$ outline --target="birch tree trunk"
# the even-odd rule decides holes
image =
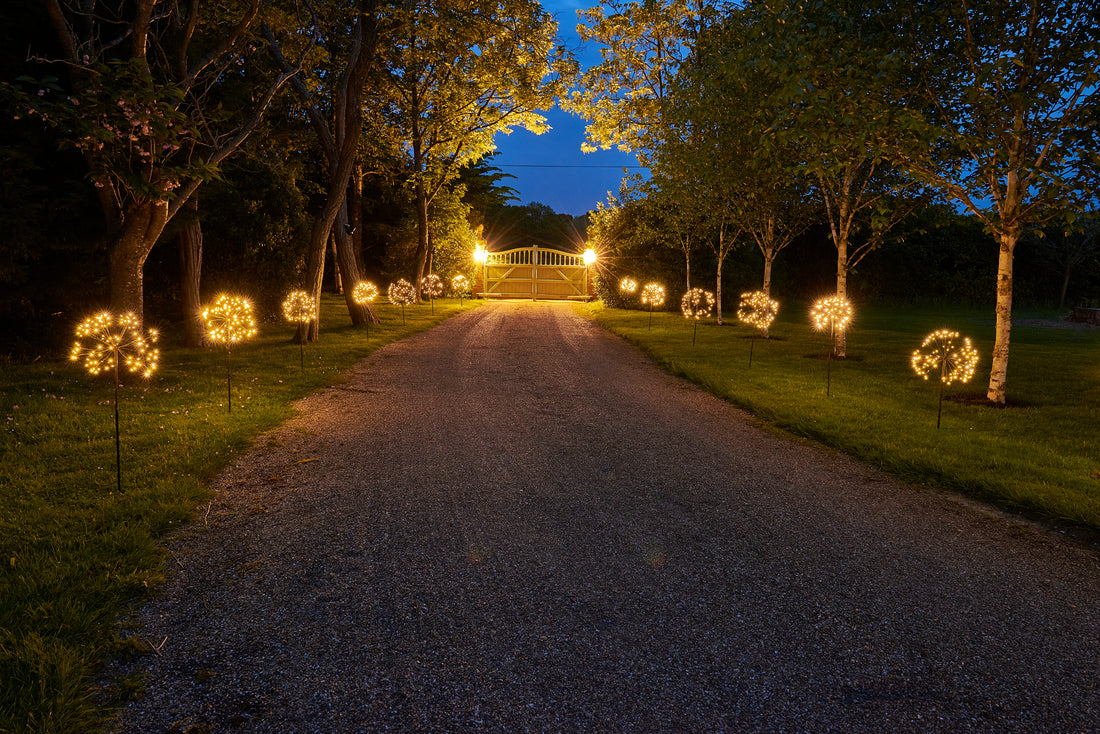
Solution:
[[[1019,237],[1019,231],[1009,230],[1002,233],[999,239],[999,251],[995,314],[995,338],[987,397],[992,402],[1003,405],[1006,398],[1007,367],[1009,358],[1013,285],[1013,267],[1014,249]]]
[[[190,216],[177,237],[180,258],[181,304],[184,326],[185,344],[190,347],[206,347],[206,336],[201,314],[201,278],[203,239],[201,223],[198,217],[198,205],[197,198],[193,197],[187,204]]]

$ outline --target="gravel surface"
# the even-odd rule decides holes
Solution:
[[[213,482],[217,495],[206,518],[169,541],[175,571],[161,596],[144,608],[140,637],[162,647],[144,660],[147,689],[112,725],[113,732],[627,731],[642,732],[1100,732],[1100,565],[1097,554],[1056,534],[896,480],[838,454],[761,431],[744,413],[657,369],[636,350],[558,303],[495,303],[467,312],[427,332],[380,350],[353,369],[348,382],[302,400],[300,416],[265,437]]]

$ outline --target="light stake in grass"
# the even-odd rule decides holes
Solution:
[[[366,281],[359,281],[352,290],[352,297],[355,302],[360,305],[370,305],[378,295],[378,289],[373,283]],[[367,334],[369,339],[370,319],[366,320]]]
[[[960,333],[945,329],[940,329],[927,336],[919,349],[912,354],[910,362],[915,372],[925,380],[932,374],[938,372],[939,378],[939,395],[937,419],[937,429],[940,428],[944,387],[954,382],[966,383],[972,378],[979,360],[978,352],[973,347],[968,337],[963,337],[960,344]]]
[[[654,283],[645,285],[641,297],[642,305],[649,305],[649,329],[651,329],[652,323],[652,313],[654,308],[663,305],[665,300],[665,291],[662,285]]]
[[[405,324],[405,306],[415,303],[416,297],[416,293],[414,288],[411,283],[404,279],[400,279],[388,286],[388,296],[391,303],[400,305],[402,310],[402,323]]]
[[[313,321],[316,316],[316,304],[310,295],[305,290],[298,290],[290,293],[282,305],[285,318],[290,322],[304,325]],[[300,344],[300,353],[301,369],[304,370],[304,340]]]
[[[466,276],[460,274],[453,277],[451,283],[452,294],[458,296],[460,300],[460,308],[463,304],[463,299],[469,291],[469,282]]]
[[[215,301],[214,305],[203,309],[202,316],[208,337],[213,343],[222,342],[226,343],[227,361],[227,397],[228,413],[232,410],[231,395],[231,345],[253,336],[258,333],[250,302],[242,297],[222,294]]]
[[[76,329],[76,340],[70,352],[70,361],[82,361],[85,369],[93,376],[111,369],[114,380],[114,409],[116,440],[116,475],[118,492],[122,491],[121,476],[120,429],[119,410],[119,365],[122,361],[131,373],[140,373],[147,378],[154,372],[159,362],[159,350],[152,346],[159,339],[156,330],[149,330],[147,335],[143,335],[136,316],[131,312],[117,316],[107,311],[82,321]]]
[[[742,294],[737,315],[739,320],[760,330],[765,336],[769,327],[776,317],[779,307],[779,303],[771,298],[762,290]],[[751,369],[755,332],[753,332],[750,342],[749,366]]]
[[[692,346],[696,344],[696,333],[699,319],[709,316],[715,305],[715,298],[713,294],[700,288],[693,288],[684,294],[681,303],[681,310],[685,318],[694,319]]]
[[[833,296],[816,301],[811,312],[811,320],[816,330],[821,331],[829,328],[831,339],[830,349],[827,355],[827,396],[830,396],[831,382],[831,359],[835,348],[837,334],[844,332],[850,323],[852,316],[852,306],[846,299],[839,296]]]
[[[422,296],[427,296],[430,302],[432,315],[434,313],[434,300],[442,295],[444,291],[444,287],[442,281],[438,275],[432,274],[423,277],[420,284]]]

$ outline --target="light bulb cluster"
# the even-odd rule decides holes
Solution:
[[[420,287],[422,295],[432,299],[438,298],[443,294],[444,290],[443,282],[438,275],[430,274],[421,278]]]
[[[714,308],[715,302],[714,294],[701,288],[693,288],[684,294],[681,303],[681,310],[685,318],[701,319],[710,315]]]
[[[139,373],[148,378],[159,364],[159,350],[153,347],[159,337],[158,333],[151,329],[144,335],[136,316],[132,313],[116,315],[106,311],[81,321],[76,330],[76,340],[70,352],[70,360],[81,362],[89,374],[96,375],[122,363],[131,373]]]
[[[624,277],[620,283],[619,288],[620,292],[625,294],[632,295],[637,291],[638,285],[636,281],[629,277]]]
[[[738,319],[742,322],[763,330],[767,329],[775,319],[779,308],[779,303],[771,298],[763,291],[755,291],[742,294],[737,315]]]
[[[653,308],[663,305],[665,301],[665,289],[661,285],[654,283],[646,285],[642,291],[641,302],[643,305],[647,305]]]
[[[366,281],[359,281],[352,290],[352,297],[355,302],[360,305],[365,305],[373,302],[378,294],[378,289],[373,283]]]
[[[452,278],[451,283],[452,293],[456,294],[456,295],[469,293],[469,282],[466,276],[459,274]]]
[[[202,315],[208,338],[214,342],[225,342],[228,346],[253,336],[258,332],[250,301],[242,297],[223,294],[218,296],[213,305],[204,309]]]
[[[838,295],[818,300],[813,306],[811,313],[811,320],[816,330],[832,330],[835,334],[845,331],[851,322],[852,316],[852,307],[848,300]]]
[[[388,287],[387,293],[391,303],[395,305],[410,305],[416,302],[416,293],[414,288],[410,282],[404,279],[399,279]]]
[[[315,317],[316,311],[313,300],[307,292],[303,290],[298,290],[290,293],[284,301],[282,305],[284,317],[289,321],[296,323],[310,323]]]
[[[913,352],[910,362],[915,372],[925,380],[936,373],[945,386],[955,382],[966,383],[974,376],[979,360],[979,354],[967,337],[960,337],[960,333],[947,329],[940,329],[927,336],[919,349]]]

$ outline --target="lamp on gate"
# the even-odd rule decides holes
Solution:
[[[593,248],[587,247],[583,253],[583,260],[586,269],[585,273],[584,294],[586,297],[588,294],[589,267],[597,261],[597,254]]]
[[[474,251],[474,257],[475,261],[480,263],[482,268],[482,279],[481,283],[483,292],[488,292],[486,266],[488,254],[486,247],[478,241]]]

